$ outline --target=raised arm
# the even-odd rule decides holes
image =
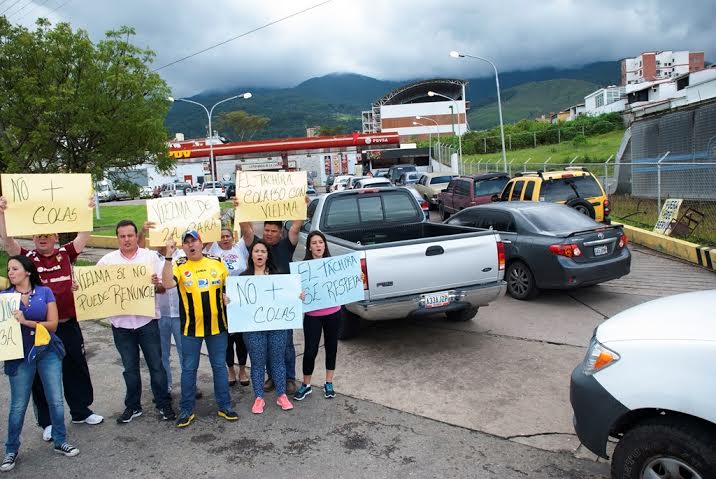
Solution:
[[[82,252],[86,246],[90,238],[92,231],[87,231],[85,232],[79,232],[77,236],[73,241],[73,245],[75,250],[78,254]],[[89,200],[88,207],[90,210],[94,209],[96,204],[94,195],[92,195]]]
[[[176,250],[176,242],[172,239],[167,242],[165,252],[165,259],[164,264],[162,270],[162,284],[165,289],[169,289],[173,288],[177,286],[176,281],[174,280],[172,259],[173,255]]]
[[[304,221],[297,220],[293,220],[293,221],[289,230],[288,235],[289,240],[293,246],[296,246],[298,242],[299,236],[300,231]],[[307,205],[311,202],[308,196],[305,196],[305,201]]]
[[[247,248],[254,243],[255,233],[251,222],[239,222],[241,238],[243,238]],[[234,198],[233,203],[235,209],[239,209],[239,202],[237,198]]]
[[[17,241],[13,238],[8,236],[7,233],[5,217],[5,211],[7,207],[7,201],[4,197],[0,197],[0,240],[2,243],[3,247],[10,257],[21,254],[21,247]]]

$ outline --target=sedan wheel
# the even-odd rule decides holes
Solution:
[[[534,278],[528,266],[520,261],[515,261],[509,265],[506,274],[507,287],[508,291],[513,298],[521,300],[531,299],[536,294],[537,290],[534,283]]]

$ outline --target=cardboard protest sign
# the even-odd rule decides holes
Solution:
[[[88,206],[92,192],[91,174],[3,174],[1,178],[2,192],[7,201],[5,215],[8,236],[14,236],[89,231],[93,231],[93,210]]]
[[[682,199],[667,199],[664,203],[658,220],[655,225],[653,232],[661,234],[669,234],[670,230],[671,222],[678,217],[679,210],[683,201]]]
[[[73,293],[78,321],[103,318],[120,315],[155,316],[155,290],[151,280],[153,272],[153,266],[149,264],[124,264],[120,265],[88,266],[76,266],[73,270],[73,280],[78,284],[79,289]]]
[[[226,293],[231,301],[227,306],[227,312],[229,332],[239,332],[296,329],[301,329],[303,325],[303,312],[300,298],[301,288],[299,275],[281,275],[235,276],[226,278]]]
[[[307,176],[305,171],[299,172],[263,172],[259,171],[249,172],[239,171],[237,175],[236,186],[236,197],[240,203],[235,212],[235,222],[242,222],[276,220],[305,220],[307,208],[305,201],[307,186]]]
[[[301,285],[305,295],[303,303],[303,312],[309,312],[334,306],[338,306],[362,300],[365,298],[364,294],[360,261],[360,253],[353,253],[344,255],[320,259],[303,261],[290,263],[290,270],[292,274],[299,274],[301,278]]]
[[[21,295],[18,293],[10,293],[6,294],[0,294],[0,361],[4,361],[23,358],[24,356],[23,343],[21,333],[21,326],[14,317],[12,313],[19,309]]]
[[[219,241],[221,233],[220,208],[217,196],[199,195],[195,196],[173,197],[146,200],[148,221],[156,222],[156,227],[149,230],[149,238],[151,246],[164,246],[168,240],[173,238],[177,243],[181,245],[181,235],[188,230],[197,230],[203,242]]]

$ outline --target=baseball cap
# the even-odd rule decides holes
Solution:
[[[187,237],[192,237],[197,240],[201,241],[201,239],[199,233],[195,230],[186,230],[182,235],[182,242],[186,241]]]

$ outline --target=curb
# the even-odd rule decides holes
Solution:
[[[708,247],[676,238],[673,238],[643,229],[624,224],[621,224],[629,241],[680,259],[687,261],[710,271],[716,271],[716,248]]]

